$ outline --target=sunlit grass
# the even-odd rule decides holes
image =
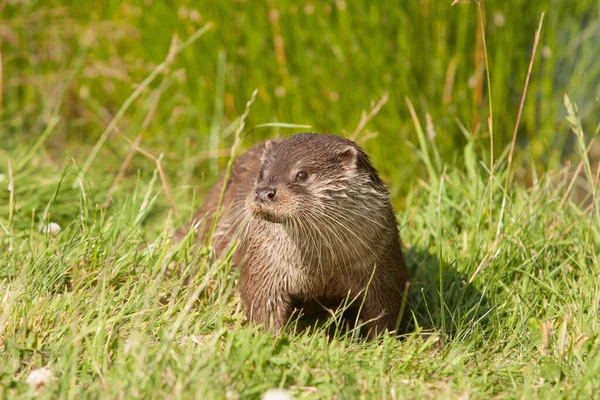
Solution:
[[[153,101],[147,94],[161,88],[157,108],[143,133],[143,143],[165,153],[168,168],[175,170],[182,141],[191,152],[230,148],[233,136],[214,134],[227,128],[242,113],[247,99],[256,87],[259,91],[257,105],[249,118],[249,127],[275,121],[309,125],[318,132],[352,133],[359,124],[361,112],[388,93],[389,100],[358,138],[376,160],[386,160],[377,165],[396,191],[405,194],[414,184],[412,177],[423,172],[409,145],[417,140],[404,97],[411,99],[419,116],[431,115],[436,144],[444,159],[451,159],[466,142],[457,120],[475,137],[488,142],[486,73],[491,77],[496,158],[511,140],[534,37],[542,11],[547,12],[518,139],[519,166],[526,181],[531,181],[528,158],[531,154],[539,172],[558,167],[563,156],[573,154],[576,144],[563,117],[562,94],[567,93],[580,104],[582,122],[587,132],[594,132],[600,70],[597,50],[600,9],[596,0],[548,3],[516,1],[484,4],[483,11],[490,71],[486,71],[476,1],[418,1],[402,4],[361,1],[295,2],[206,2],[195,6],[182,1],[105,1],[102,6],[79,6],[79,2],[52,0],[12,2],[1,11],[7,34],[3,41],[3,130],[36,138],[57,114],[61,118],[46,149],[56,158],[68,150],[87,158],[90,142],[94,144],[128,96],[166,58],[174,32],[182,41],[210,22],[213,28],[176,58],[166,74],[159,76],[127,112],[118,127],[133,140]],[[248,133],[251,142],[286,131],[261,128]],[[122,160],[122,146],[118,140],[110,148]],[[9,137],[3,146],[11,148],[17,144]],[[212,176],[216,173],[215,163],[207,163]]]
[[[517,141],[518,157],[507,171],[509,148],[534,35],[544,4],[507,2],[497,9],[486,2],[486,39],[490,66],[495,156],[490,163],[485,76],[477,43],[477,8],[473,3],[409,2],[401,8],[363,2],[295,3],[249,6],[248,2],[215,2],[203,8],[164,2],[105,2],[106,8],[74,7],[64,1],[24,2],[2,9],[9,35],[3,38],[3,103],[0,147],[0,398],[43,396],[47,398],[257,398],[270,388],[283,387],[299,398],[594,398],[600,386],[600,219],[594,137],[598,130],[595,99],[600,63],[594,63],[599,8],[591,1],[553,3],[547,14]],[[315,130],[356,135],[391,188],[412,278],[413,316],[407,336],[367,342],[341,332],[328,336],[323,329],[274,336],[248,323],[239,305],[237,275],[228,260],[213,263],[205,246],[195,247],[192,234],[179,243],[171,234],[189,219],[203,195],[203,181],[212,182],[225,164],[238,131],[244,149],[266,136],[293,134],[305,123]],[[214,26],[180,54],[169,59],[169,51],[209,23]],[[258,93],[241,131],[239,120],[255,87]],[[558,168],[563,152],[574,161],[575,170]],[[285,59],[275,43],[277,35],[284,37]],[[164,60],[168,61],[151,82],[145,80]]]
[[[207,262],[205,249],[194,249],[192,236],[178,243],[169,236],[173,230],[162,186],[157,177],[126,180],[132,189],[122,188],[115,193],[115,204],[105,211],[99,204],[104,190],[92,187],[103,171],[92,167],[87,183],[73,185],[80,169],[73,163],[53,168],[42,167],[35,154],[31,167],[13,174],[15,214],[10,224],[3,207],[0,270],[2,312],[0,316],[0,385],[4,397],[35,392],[26,382],[32,370],[48,367],[53,377],[38,390],[46,395],[155,398],[195,396],[199,398],[256,397],[271,387],[284,387],[299,396],[311,398],[364,396],[375,398],[488,396],[589,397],[597,389],[600,364],[598,327],[600,267],[596,250],[600,244],[600,225],[595,222],[595,207],[584,210],[566,198],[570,175],[567,171],[547,174],[529,189],[515,183],[503,188],[505,171],[499,167],[492,188],[484,164],[479,164],[474,141],[464,149],[465,164],[444,167],[411,190],[398,217],[414,282],[412,292],[414,308],[410,334],[400,340],[387,336],[377,342],[362,342],[342,334],[329,338],[323,330],[274,337],[258,327],[249,325],[238,305],[236,272],[228,265]],[[488,190],[497,205],[506,192],[509,200],[500,232],[497,227],[500,210],[488,208]],[[60,220],[60,231],[41,229]],[[420,154],[431,153],[431,144],[424,145]],[[186,201],[184,196],[176,195],[178,205]]]

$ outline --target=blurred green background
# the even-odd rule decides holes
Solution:
[[[61,118],[43,146],[49,164],[73,157],[81,163],[128,95],[166,56],[174,32],[183,41],[210,21],[214,26],[175,59],[167,74],[161,74],[137,99],[117,126],[129,139],[143,134],[142,147],[157,154],[164,151],[168,174],[176,175],[183,158],[203,153],[211,147],[226,148],[234,141],[229,127],[242,112],[254,88],[259,95],[248,118],[245,148],[264,137],[292,134],[298,130],[253,127],[261,123],[280,122],[311,125],[313,131],[352,134],[365,112],[388,92],[389,100],[361,132],[357,141],[365,146],[396,195],[415,185],[415,177],[423,174],[422,163],[416,155],[417,134],[405,100],[409,97],[426,132],[446,163],[459,158],[468,135],[477,138],[483,160],[489,150],[488,101],[484,52],[476,1],[418,0],[401,2],[347,1],[168,1],[146,0],[123,1],[15,0],[1,2],[2,80],[1,147],[14,155],[24,151],[46,130],[53,114]],[[572,136],[564,119],[563,94],[567,93],[579,106],[584,129],[590,136],[595,132],[600,105],[600,0],[507,0],[481,2],[490,67],[495,157],[499,156],[510,144],[537,27],[543,11],[546,15],[518,138],[519,161],[528,167],[533,159],[539,171],[558,167],[572,152]],[[105,187],[113,178],[130,145],[114,134],[101,150],[101,158],[91,166],[106,179]],[[206,179],[214,179],[218,164],[207,160],[194,166],[195,178],[200,171],[210,171]],[[157,109],[148,117],[155,92],[160,91]]]

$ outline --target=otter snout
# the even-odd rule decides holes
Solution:
[[[274,201],[277,191],[275,188],[265,187],[260,187],[256,189],[256,199],[262,203],[266,203]]]

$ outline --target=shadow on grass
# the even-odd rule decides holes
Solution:
[[[486,296],[472,284],[468,284],[469,277],[458,271],[454,263],[442,262],[441,275],[439,257],[427,251],[412,248],[404,252],[411,278],[410,301],[412,314],[400,333],[410,333],[418,329],[424,334],[437,333],[451,339],[461,332],[469,332],[474,326],[485,327],[489,316],[490,305]],[[358,319],[358,305],[346,305],[335,302],[325,303],[315,301],[296,304],[296,309],[290,323],[296,333],[304,333],[314,330],[324,330],[329,337],[351,336],[365,338],[364,329],[357,328],[365,322]]]
[[[425,332],[435,332],[440,333],[450,338],[476,324],[483,328],[488,322],[491,306],[487,296],[472,284],[468,284],[469,276],[459,271],[455,262],[442,261],[441,266],[438,256],[426,250],[411,248],[405,251],[405,256],[412,280],[411,295],[413,318],[406,330],[411,331],[418,327]]]

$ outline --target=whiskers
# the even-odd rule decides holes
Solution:
[[[331,272],[331,266],[336,267],[335,271],[342,269],[345,274],[352,274],[352,265],[371,265],[378,260],[378,252],[376,248],[389,230],[383,219],[385,215],[385,204],[381,204],[381,210],[373,211],[374,207],[363,208],[358,205],[337,199],[329,201],[321,201],[317,204],[312,204],[296,216],[291,216],[286,224],[291,236],[300,248],[305,260],[317,268],[320,273]],[[365,261],[365,254],[370,256]]]
[[[368,203],[356,200],[356,193],[345,191],[339,191],[315,200],[298,205],[290,206],[294,210],[277,222],[273,222],[254,213],[246,198],[241,196],[230,203],[230,207],[223,212],[213,235],[215,247],[221,252],[229,249],[238,242],[248,251],[246,239],[252,240],[253,235],[263,235],[266,241],[263,245],[273,247],[274,252],[290,253],[291,248],[281,249],[277,248],[278,244],[286,242],[278,240],[276,235],[287,235],[291,241],[290,245],[295,246],[299,258],[298,267],[305,269],[312,269],[314,274],[325,280],[333,274],[340,273],[351,279],[357,268],[368,268],[378,262],[381,255],[380,249],[390,232],[390,225],[387,220],[391,212],[389,202],[376,196],[369,198]],[[269,230],[269,234],[260,232],[261,228]]]

